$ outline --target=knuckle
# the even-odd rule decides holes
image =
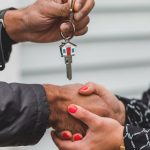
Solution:
[[[93,132],[97,132],[97,129],[98,131],[101,126],[102,126],[102,122],[100,121],[99,120],[96,116],[94,119],[93,117],[93,121],[92,121],[94,125],[94,128],[92,130]]]
[[[69,7],[65,7],[67,6],[65,5],[64,4],[60,10],[61,16],[65,16],[69,15]]]

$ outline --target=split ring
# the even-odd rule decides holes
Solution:
[[[74,34],[76,30],[74,23],[70,20],[66,20],[65,22],[67,23],[68,21],[70,23],[73,29],[71,35],[67,36],[66,37],[62,31],[61,34],[61,35],[64,40],[71,40],[74,36]]]

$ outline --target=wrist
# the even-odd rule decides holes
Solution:
[[[24,14],[23,10],[8,10],[5,14],[4,19],[5,29],[7,33],[12,40],[16,42],[21,42],[26,41],[26,31],[24,18]]]
[[[59,93],[59,86],[49,84],[45,84],[43,85],[47,98],[48,102],[51,103],[58,99],[60,91]]]
[[[51,112],[53,105],[52,104],[58,99],[59,93],[59,86],[52,85],[48,84],[44,84],[43,87],[44,88],[48,103],[49,113],[49,126],[47,127],[51,127],[52,126],[51,117]]]

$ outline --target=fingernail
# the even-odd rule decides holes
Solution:
[[[84,91],[88,90],[88,87],[86,86],[84,86],[79,90]]]
[[[79,134],[78,134],[74,136],[73,139],[74,141],[78,141],[82,139],[81,135]]]
[[[77,107],[73,105],[72,105],[68,107],[68,111],[71,113],[76,113],[77,109]]]
[[[69,137],[70,136],[66,133],[64,133],[62,134],[63,138],[68,139]]]

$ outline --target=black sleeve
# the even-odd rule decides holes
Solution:
[[[1,23],[0,28],[0,64],[3,65],[2,69],[1,69],[2,71],[5,67],[5,63],[9,61],[10,56],[12,49],[12,45],[16,43],[16,42],[11,39],[5,29],[5,26],[1,21],[0,25]],[[0,19],[2,19],[4,23],[4,18],[5,13],[9,10],[16,10],[16,8],[10,7],[12,8],[8,8],[0,11]]]
[[[126,124],[128,125],[125,126],[124,133],[124,137],[125,149],[128,150],[150,150],[150,129],[147,129],[134,126]]]
[[[2,48],[3,48],[3,51],[5,62],[8,62],[9,60],[12,49],[12,45],[16,43],[12,40],[10,38],[5,30],[6,29],[2,29],[1,35],[2,33],[1,37],[2,35],[2,43],[0,43]]]
[[[117,96],[124,104],[126,108],[126,123],[124,131],[124,135],[125,149],[128,150],[150,150],[150,89],[143,94],[143,96],[141,100],[133,99],[129,99],[118,96]]]
[[[48,126],[48,118],[49,116],[48,105],[45,92],[42,86],[40,85],[28,84],[19,84],[15,83],[7,84],[9,83],[0,82],[0,147],[5,146],[15,146],[32,145],[37,143],[41,138],[45,132],[45,131]]]
[[[118,96],[119,99],[125,104],[126,112],[126,124],[130,124],[134,126],[137,126],[145,128],[150,128],[150,90],[146,91],[143,95],[143,96],[141,100],[133,99],[129,99]]]

